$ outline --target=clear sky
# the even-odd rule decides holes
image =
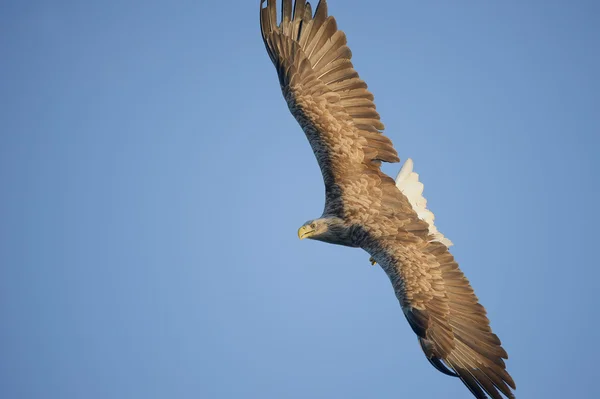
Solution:
[[[468,390],[457,380],[440,374],[427,363],[382,270],[370,266],[364,251],[297,239],[297,227],[321,214],[324,199],[321,175],[306,139],[282,99],[276,75],[259,34],[259,0],[229,1],[3,1],[0,11],[0,397],[9,399],[204,398],[469,398]],[[510,357],[508,364],[520,398],[597,398],[599,312],[597,238],[600,160],[600,3],[596,1],[329,1],[330,11],[347,34],[357,70],[370,86],[387,131],[402,159],[413,158],[439,229],[455,243],[453,252],[472,283]],[[385,171],[395,175],[400,165],[386,165]]]

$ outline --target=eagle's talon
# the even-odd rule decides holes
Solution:
[[[371,258],[370,256],[369,261],[371,264],[371,265],[375,266],[377,264],[376,260],[372,257]]]

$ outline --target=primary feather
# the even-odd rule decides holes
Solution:
[[[279,25],[275,0],[261,0],[260,20],[262,37],[269,56],[276,68],[282,92],[291,112],[305,132],[323,175],[326,198],[322,218],[308,222],[299,231],[299,238],[307,237],[331,243],[364,248],[388,275],[407,320],[416,334],[427,358],[434,367],[443,373],[459,377],[476,398],[513,397],[514,382],[505,367],[506,354],[498,338],[491,330],[486,313],[448,249],[452,243],[434,227],[434,215],[426,207],[423,189],[410,159],[406,162],[395,181],[380,170],[380,162],[400,162],[389,138],[381,134],[384,127],[375,106],[373,96],[353,66],[345,34],[337,28],[336,20],[328,14],[326,0],[320,1],[314,13],[309,2],[284,0]]]

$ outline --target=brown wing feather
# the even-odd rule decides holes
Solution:
[[[338,129],[337,134],[346,135],[348,140],[342,139],[349,147],[348,151],[361,153],[363,157],[355,157],[354,162],[399,162],[398,156],[390,140],[380,132],[384,127],[376,110],[372,94],[368,91],[366,83],[360,79],[351,62],[351,52],[347,45],[345,33],[337,29],[336,20],[327,14],[327,4],[325,0],[320,1],[313,17],[310,4],[302,0],[296,1],[293,7],[291,0],[283,0],[281,24],[277,25],[276,1],[269,0],[264,8],[265,0],[261,0],[261,27],[262,35],[267,51],[277,70],[284,95],[292,112],[305,131],[312,126],[320,136],[320,144],[330,148],[339,143],[333,143],[333,134],[328,134],[322,131]],[[311,113],[325,113],[334,118],[324,125],[319,125]],[[322,108],[315,110],[306,110],[311,105]],[[326,96],[327,102],[319,101]],[[350,121],[349,129],[344,122]],[[328,165],[320,165],[322,169]]]
[[[509,398],[515,398],[510,388],[515,389],[515,382],[506,370],[504,360],[508,358],[506,351],[502,348],[500,339],[492,332],[484,307],[480,304],[469,282],[446,247],[438,242],[422,242],[411,245],[401,242],[388,240],[384,245],[388,254],[382,266],[390,277],[409,323],[418,336],[424,353],[437,369],[447,374],[455,373],[477,398],[487,398],[486,394],[495,399],[501,399],[503,394]]]

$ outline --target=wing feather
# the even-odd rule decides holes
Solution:
[[[439,370],[448,374],[448,370],[452,370],[471,391],[478,398],[502,399],[502,394],[509,398],[515,398],[510,388],[515,389],[514,381],[506,370],[504,359],[509,358],[499,339],[491,330],[485,309],[479,302],[471,286],[445,245],[438,241],[422,242],[411,246],[399,240],[388,239],[381,247],[385,248],[386,255],[381,257],[382,261],[381,265],[390,278],[408,321],[420,340],[422,349],[430,362]],[[377,261],[377,253],[371,253]],[[447,366],[447,370],[440,370],[442,366]]]
[[[282,9],[281,25],[284,35],[293,37],[292,35],[293,31],[292,29],[293,27],[291,23],[292,19],[292,0],[283,0]]]
[[[301,31],[303,20],[305,13],[305,7],[306,3],[303,1],[296,1],[294,5],[293,16],[293,26],[291,36],[296,42],[299,38],[299,35]]]
[[[310,36],[308,39],[309,43],[313,41],[316,33],[319,29],[324,23],[327,18],[328,12],[328,7],[326,1],[319,1],[313,17],[314,23],[313,29]],[[301,1],[303,0],[298,0]]]
[[[281,25],[276,22],[276,1],[268,0],[266,8],[262,6],[266,0],[261,0],[261,32],[267,51],[277,70],[283,93],[293,114],[305,131],[310,130],[319,136],[310,140],[314,151],[325,153],[337,143],[337,148],[347,148],[349,153],[362,155],[346,162],[345,166],[358,163],[398,162],[398,156],[390,140],[381,133],[384,127],[366,84],[355,70],[351,61],[352,54],[343,31],[338,30],[335,18],[328,15],[327,1],[320,1],[313,17],[310,3],[297,0],[293,6],[290,0],[284,0]],[[329,162],[329,154],[318,160],[325,178],[333,179],[333,172],[326,169],[336,167]],[[327,114],[330,124],[321,124],[312,116],[316,114]],[[326,132],[328,128],[337,130],[338,136],[331,132]],[[315,109],[307,110],[309,102]],[[315,148],[316,143],[324,148]],[[343,125],[348,121],[350,126]],[[325,96],[327,101],[321,102]],[[341,123],[342,129],[337,128]]]

